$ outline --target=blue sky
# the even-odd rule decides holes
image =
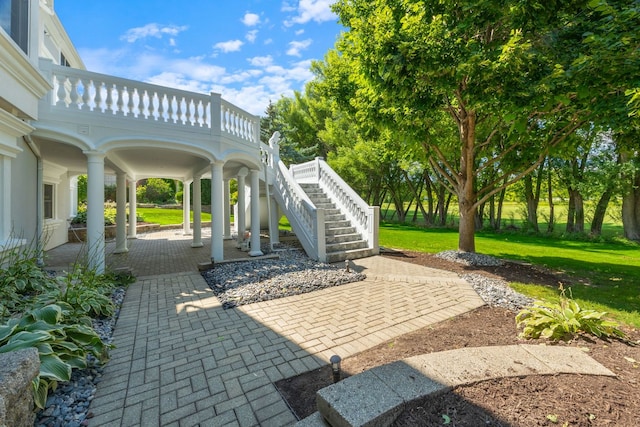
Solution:
[[[203,93],[216,92],[222,94],[223,98],[257,115],[262,115],[270,100],[275,102],[282,96],[291,96],[294,90],[301,90],[312,75],[309,69],[312,60],[321,59],[334,44],[342,28],[329,7],[334,0],[182,0],[120,0],[98,1],[55,0],[56,12],[81,56],[88,70]]]

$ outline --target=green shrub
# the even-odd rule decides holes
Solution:
[[[598,337],[622,337],[626,336],[619,328],[617,323],[606,319],[606,312],[582,309],[574,299],[565,296],[564,290],[561,285],[561,296],[558,303],[536,301],[533,305],[520,311],[516,316],[516,326],[524,328],[519,336],[529,339],[542,337],[551,340],[567,340],[579,333],[584,333],[594,335]]]
[[[174,198],[174,190],[168,182],[159,178],[149,178],[144,185],[138,186],[136,191],[138,202],[145,203],[164,204],[172,202]]]
[[[104,204],[104,225],[114,225],[116,222],[116,217],[117,211],[115,202],[108,202]],[[71,222],[73,224],[86,224],[87,220],[87,207],[86,203],[83,203],[78,206],[78,211],[76,215]]]

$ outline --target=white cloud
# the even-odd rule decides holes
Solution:
[[[219,80],[219,83],[224,84],[231,84],[245,82],[251,79],[254,79],[265,73],[261,70],[249,70],[237,72],[230,74],[226,74],[223,78]]]
[[[273,39],[271,38],[269,38],[264,41],[264,45],[269,45],[273,43]]]
[[[287,1],[283,1],[282,8],[281,6],[281,11],[286,12],[292,12],[296,11],[296,7],[292,5]]]
[[[306,49],[311,45],[312,41],[311,39],[305,39],[307,40],[299,41],[293,41],[289,43],[289,48],[286,53],[287,55],[292,56],[302,56],[301,51]]]
[[[248,58],[249,63],[253,66],[260,67],[265,67],[273,64],[273,58],[270,54],[266,56],[257,56],[252,58]]]
[[[242,23],[247,26],[254,26],[260,23],[260,18],[258,14],[246,12],[242,20]]]
[[[257,37],[258,31],[259,30],[252,30],[248,32],[247,33],[245,36],[246,40],[250,42],[250,43],[254,43]]]
[[[225,53],[237,51],[239,51],[244,43],[240,40],[228,40],[230,41],[220,42],[214,45],[214,48],[222,51]]]
[[[285,26],[291,26],[295,24],[303,24],[312,21],[320,23],[337,19],[336,15],[331,11],[330,5],[336,1],[334,0],[300,0],[297,9],[297,15],[289,19],[284,22]],[[292,7],[290,5],[285,3],[282,8],[283,11],[291,11]]]
[[[132,43],[140,39],[149,38],[147,37],[161,38],[165,35],[176,36],[181,32],[186,30],[189,26],[177,26],[173,25],[167,26],[161,26],[156,23],[151,23],[141,27],[137,27],[127,30],[124,35],[121,36],[120,39]]]
[[[300,29],[295,31],[295,35],[300,35],[304,34],[305,30],[304,29]]]

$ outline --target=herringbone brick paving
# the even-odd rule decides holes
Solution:
[[[332,354],[347,357],[398,336],[451,317],[482,305],[482,301],[467,282],[450,273],[426,268],[381,257],[373,257],[352,262],[352,266],[368,275],[366,280],[306,294],[224,310],[196,269],[196,257],[190,256],[172,273],[140,277],[129,287],[114,334],[114,349],[90,408],[94,416],[90,420],[90,426],[281,426],[295,424],[296,419],[276,390],[273,382],[325,365]],[[207,250],[171,246],[174,242],[165,234],[158,241],[150,235],[135,242],[137,246],[166,246],[162,249],[140,248],[140,254],[177,250],[203,252]],[[133,259],[134,263],[152,265],[143,271],[162,271],[166,258],[147,257],[143,260]],[[179,245],[184,238],[173,233]],[[230,244],[225,253],[234,250]]]

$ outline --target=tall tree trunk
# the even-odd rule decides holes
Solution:
[[[640,241],[640,171],[637,170],[624,176],[623,177],[624,187],[622,209],[622,216],[624,235],[627,239],[631,240]],[[621,150],[621,162],[631,162],[634,154]]]
[[[493,230],[497,230],[495,221],[496,217],[495,215],[496,213],[496,206],[495,195],[492,195],[489,201],[489,222],[490,226]]]
[[[592,235],[601,235],[604,218],[606,214],[607,208],[613,193],[611,186],[608,186],[599,199],[595,209],[590,231]]]
[[[573,188],[568,188],[569,196],[569,205],[566,231],[569,233],[579,233],[584,232],[584,201],[580,192]]]
[[[462,145],[461,149],[460,168],[458,187],[457,192],[459,203],[459,237],[458,250],[464,252],[475,252],[475,215],[476,211],[475,204],[477,196],[475,190],[475,169],[474,165],[475,157],[475,114],[473,111],[467,112],[462,111],[459,128]]]
[[[428,206],[428,211],[427,224],[432,225],[434,224],[434,205],[433,188],[433,184],[429,175],[429,171],[425,167],[424,173],[424,177],[423,177],[425,185],[425,190],[427,198]]]
[[[576,232],[580,233],[584,232],[585,219],[584,206],[584,200],[582,194],[578,191],[576,191],[575,200],[575,225],[574,227]]]
[[[506,187],[501,190],[499,198],[497,211],[496,222],[496,226],[497,224],[496,230],[500,230],[501,228],[501,221],[503,209],[504,200],[506,195]],[[505,178],[505,183],[507,179],[508,178]]]
[[[525,190],[525,199],[527,211],[527,224],[529,228],[534,230],[535,232],[539,232],[538,220],[537,219],[538,199],[536,199],[533,189],[533,179],[532,175],[528,175],[523,178],[524,182]]]
[[[554,229],[555,223],[555,207],[553,198],[552,179],[552,169],[550,166],[547,174],[548,178],[547,182],[548,198],[548,203],[550,212],[549,213],[549,217],[547,227],[547,232],[552,233]]]
[[[476,230],[481,230],[483,227],[483,222],[484,210],[486,203],[482,203],[476,210],[475,219],[475,224]]]

